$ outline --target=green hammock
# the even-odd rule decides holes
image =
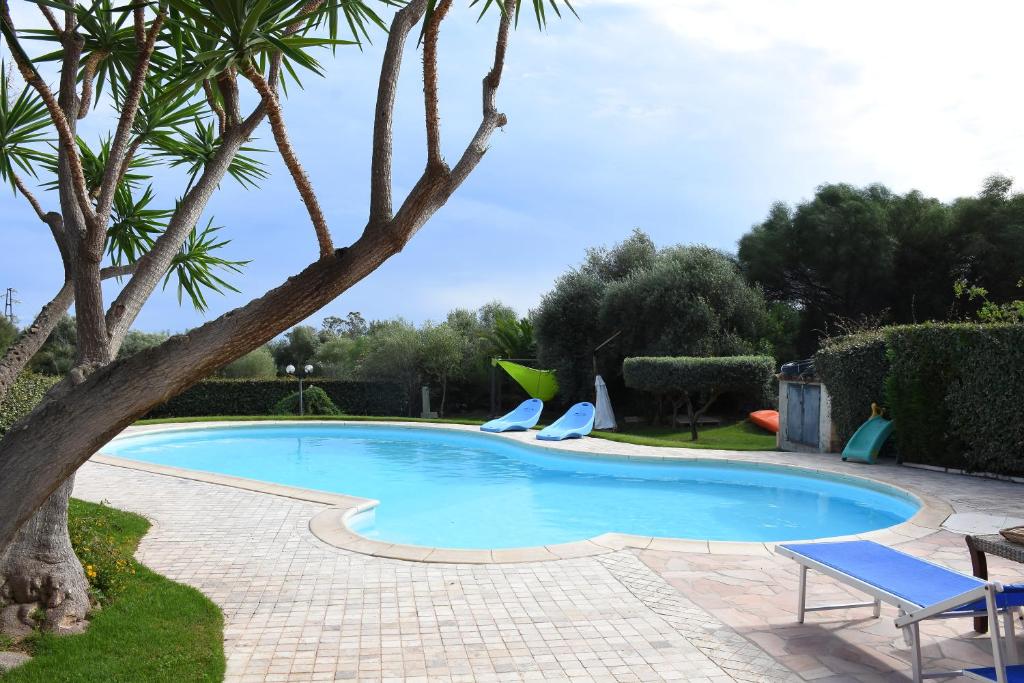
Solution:
[[[554,371],[548,370],[539,370],[508,361],[498,360],[492,361],[501,367],[533,398],[548,401],[556,395],[558,386]]]

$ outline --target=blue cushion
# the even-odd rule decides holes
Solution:
[[[968,677],[987,681],[997,681],[996,672],[993,667],[967,669],[964,672]],[[1024,665],[1013,665],[1005,667],[1007,683],[1024,683]]]
[[[996,601],[997,607],[1003,608],[1010,607],[1024,606],[1024,584],[1011,584],[1003,586],[1003,591],[996,595]],[[979,600],[958,609],[969,611],[982,611],[986,609],[985,600]]]
[[[825,565],[920,607],[931,605],[956,596],[984,585],[983,581],[870,541],[848,541],[844,542],[801,544],[785,544],[781,547]]]

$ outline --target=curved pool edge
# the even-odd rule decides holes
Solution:
[[[284,485],[247,478],[144,462],[107,454],[100,452],[90,459],[94,462],[327,505],[309,520],[309,530],[320,541],[340,549],[381,558],[431,563],[490,564],[550,561],[600,555],[625,549],[652,550],[712,554],[770,556],[778,543],[706,540],[642,536],[610,532],[587,539],[554,545],[485,550],[420,546],[391,543],[368,538],[350,530],[349,523],[353,518],[378,506],[377,500]],[[898,485],[872,476],[836,471],[836,467],[849,465],[840,461],[832,462],[830,468],[814,468],[792,463],[766,462],[763,458],[772,451],[722,451],[709,449],[693,450],[697,454],[678,453],[679,449],[635,445],[597,439],[577,440],[539,444],[529,438],[530,432],[493,434],[480,432],[477,426],[396,421],[311,420],[299,422],[287,420],[193,422],[130,426],[114,439],[161,432],[263,425],[274,426],[302,424],[331,425],[374,425],[469,432],[491,438],[508,439],[551,452],[582,457],[607,457],[638,460],[703,461],[799,470],[801,474],[845,480],[858,485],[906,495],[920,506],[910,519],[896,525],[860,534],[779,542],[784,543],[814,543],[861,539],[887,544],[897,544],[934,534],[954,509],[947,502],[905,485]],[[602,445],[596,450],[579,448],[579,444]],[[629,454],[605,449],[604,443],[619,451],[635,451]]]

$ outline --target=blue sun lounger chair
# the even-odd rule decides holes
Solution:
[[[913,680],[918,683],[925,678],[950,677],[956,673],[923,673],[919,626],[924,619],[988,616],[993,646],[993,677],[981,679],[998,683],[1021,682],[1024,678],[1009,678],[1009,672],[1021,676],[1017,663],[1013,618],[1024,603],[1024,585],[1004,586],[969,576],[870,541],[850,541],[827,543],[783,544],[776,546],[775,552],[800,564],[798,603],[798,621],[803,624],[805,612],[873,606],[875,618],[879,616],[881,602],[896,606],[900,610],[894,624],[903,630],[905,640],[911,647]],[[872,602],[808,607],[806,603],[806,581],[808,569],[814,569],[871,596]],[[998,616],[1002,612],[1008,653],[1003,653]],[[986,670],[978,669],[962,673],[975,675]]]
[[[592,431],[595,418],[595,407],[590,402],[582,402],[574,405],[561,417],[538,433],[537,438],[541,440],[557,441],[569,438],[579,438],[588,434]]]
[[[543,400],[532,398],[523,402],[512,411],[501,417],[487,422],[480,427],[481,431],[492,432],[519,431],[529,430],[536,425],[543,409]]]

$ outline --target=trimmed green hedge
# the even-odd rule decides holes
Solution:
[[[882,333],[877,331],[827,340],[815,356],[815,368],[829,392],[832,404],[831,415],[838,439],[845,444],[857,429],[870,415],[872,402],[881,405],[885,403],[884,386],[889,370],[885,339]]]
[[[18,376],[7,394],[0,401],[0,437],[20,418],[28,414],[50,389],[61,378],[25,372]]]
[[[270,380],[210,379],[202,381],[154,410],[146,417],[155,418],[230,415],[270,415],[279,402],[298,390],[297,380],[283,378]],[[408,411],[408,396],[405,388],[398,384],[386,382],[362,382],[318,379],[313,381],[343,413],[351,415],[405,415]]]
[[[772,358],[763,356],[696,357],[681,356],[677,357],[636,357],[624,359],[623,376],[628,387],[657,394],[668,395],[681,393],[742,391],[760,396],[771,379],[774,363]]]
[[[852,406],[859,406],[861,422],[866,416],[865,399],[878,395],[878,374],[884,375],[883,402],[894,422],[894,439],[900,460],[955,469],[1024,476],[1024,325],[930,324],[882,328],[872,341],[862,335],[827,344],[817,356],[818,369],[833,399],[833,419],[856,421]],[[879,345],[884,351],[884,358],[879,358]]]
[[[650,393],[659,397],[659,414],[662,396],[671,400],[673,425],[680,408],[685,405],[690,419],[692,440],[697,440],[697,419],[707,411],[720,395],[730,393],[762,398],[772,378],[774,359],[766,356],[697,357],[681,356],[677,357],[641,357],[625,358],[623,365],[623,377],[627,387]]]

